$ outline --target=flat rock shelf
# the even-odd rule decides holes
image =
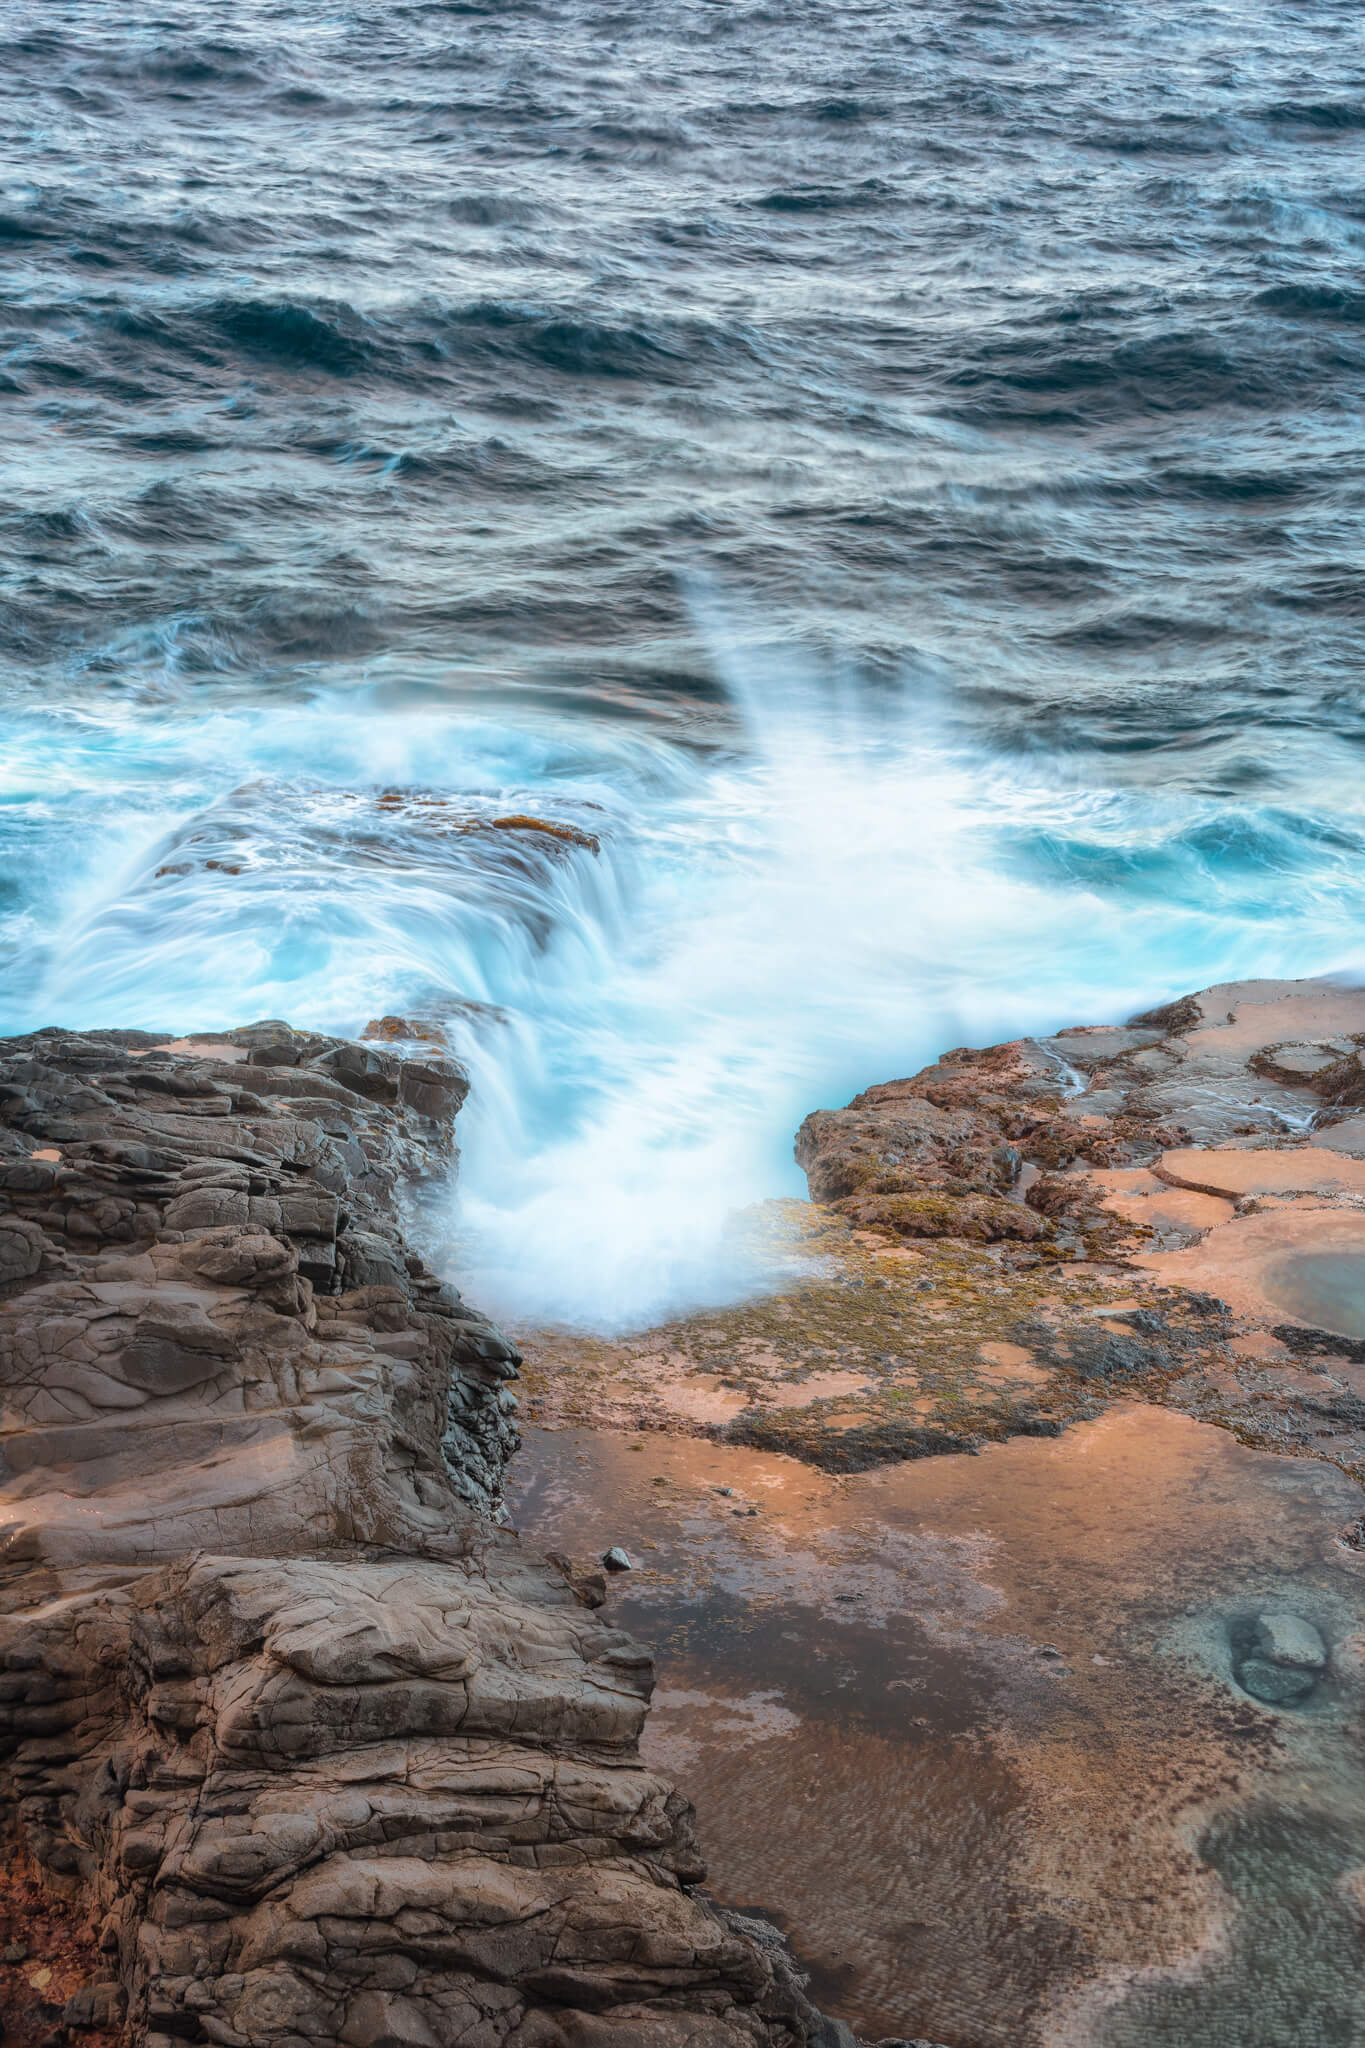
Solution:
[[[1212,988],[1123,1024],[947,1054],[933,1066],[807,1118],[796,1142],[814,1200],[769,1204],[736,1220],[761,1280],[748,1300],[614,1340],[525,1328],[521,1452],[509,1496],[526,1537],[586,1560],[619,1541],[637,1568],[612,1584],[613,1612],[657,1646],[662,1678],[642,1753],[684,1777],[697,1803],[716,1893],[779,1918],[813,1974],[813,1991],[861,2032],[927,2037],[969,2048],[1313,2048],[1365,2039],[1357,1957],[1365,1883],[1365,1811],[1356,1751],[1365,1692],[1365,1183],[1365,992],[1323,981]]]

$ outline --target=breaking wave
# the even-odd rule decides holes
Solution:
[[[193,1030],[266,1015],[353,1034],[386,1012],[441,1031],[475,1077],[461,1125],[462,1183],[427,1203],[426,1225],[488,1303],[507,1314],[621,1328],[751,1285],[729,1221],[744,1204],[798,1189],[790,1138],[805,1111],[927,1061],[946,1046],[1115,1016],[1187,986],[1244,974],[1297,974],[1351,966],[1365,919],[1365,823],[1346,801],[1331,822],[1281,803],[1246,806],[1104,788],[1062,756],[999,757],[953,737],[947,706],[921,685],[879,690],[837,678],[713,615],[706,626],[729,706],[729,727],[707,747],[579,721],[480,717],[357,702],[111,722],[76,716],[14,750],[44,792],[13,786],[29,831],[28,903],[11,912],[6,1030],[53,1021]],[[84,821],[86,856],[72,860],[77,820]]]

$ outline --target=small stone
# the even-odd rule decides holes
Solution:
[[[612,1546],[603,1554],[601,1562],[608,1571],[615,1572],[629,1571],[633,1569],[632,1563],[626,1551],[619,1546]]]
[[[733,1488],[726,1485],[721,1485],[713,1488],[714,1492],[724,1497],[730,1497],[733,1493]]]
[[[1316,1679],[1312,1672],[1302,1669],[1273,1664],[1259,1657],[1245,1659],[1238,1672],[1238,1678],[1243,1690],[1262,1703],[1274,1706],[1296,1705],[1315,1689]]]
[[[21,1941],[13,1941],[3,1950],[3,1960],[8,1964],[20,1964],[27,1960],[29,1953],[27,1945]]]
[[[1256,1626],[1256,1649],[1260,1656],[1277,1666],[1310,1671],[1321,1671],[1327,1663],[1327,1651],[1321,1635],[1313,1625],[1300,1616],[1288,1611],[1274,1611],[1259,1615]]]

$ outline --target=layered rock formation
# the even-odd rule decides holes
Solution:
[[[516,1347],[423,1268],[398,1228],[399,1184],[448,1163],[465,1078],[452,1063],[309,1036],[275,1023],[170,1046],[144,1033],[41,1034],[4,1044],[0,1061],[0,1751],[14,1852],[87,1928],[102,1978],[66,2009],[68,2026],[119,2021],[135,2044],[376,2048],[788,2048],[844,2037],[813,2013],[775,1936],[708,1904],[687,1801],[640,1764],[636,1746],[652,1683],[649,1654],[594,1613],[601,1588],[528,1554],[497,1523],[503,1466],[514,1444]]]

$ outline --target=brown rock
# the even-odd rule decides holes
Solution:
[[[42,1033],[0,1047],[0,1146],[61,1147],[53,1174],[11,1169],[0,1191],[0,1471],[0,1796],[45,1889],[89,1915],[117,1983],[63,1991],[69,2027],[104,2024],[127,1999],[127,2040],[151,2048],[201,2038],[237,2048],[438,2043],[802,2048],[820,2027],[782,1950],[738,1930],[691,1889],[703,1875],[687,1802],[640,1763],[637,1745],[653,1680],[648,1652],[594,1615],[599,1585],[531,1557],[498,1524],[502,1470],[515,1442],[516,1346],[429,1274],[401,1238],[392,1201],[398,1180],[445,1153],[466,1077],[447,1059],[405,1060],[265,1022],[176,1053],[111,1034]]]

